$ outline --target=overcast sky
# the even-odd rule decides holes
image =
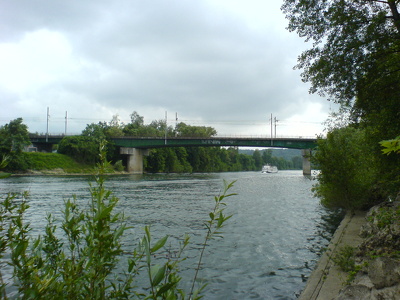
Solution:
[[[332,104],[316,95],[308,95],[309,86],[301,81],[300,72],[293,70],[298,55],[309,46],[295,34],[286,31],[287,22],[280,9],[281,1],[249,0],[116,0],[112,1],[96,0],[63,1],[59,0],[3,0],[0,5],[0,126],[21,116],[31,132],[46,132],[47,106],[50,110],[49,133],[64,133],[66,111],[68,115],[67,134],[80,133],[88,124],[111,120],[113,115],[119,115],[121,122],[128,123],[132,112],[136,111],[143,116],[145,123],[165,118],[166,111],[169,125],[175,125],[176,112],[179,121],[194,125],[203,125],[215,127],[220,135],[271,135],[270,116],[278,118],[277,135],[314,136],[323,130],[322,122],[326,119]]]

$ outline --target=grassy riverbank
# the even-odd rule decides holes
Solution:
[[[55,153],[49,153],[32,152],[28,153],[24,153],[28,165],[28,169],[25,173],[41,173],[45,174],[50,173],[54,174],[58,173],[62,174],[63,173],[81,173],[79,174],[93,173],[94,165],[83,164],[76,161],[70,157],[66,155]]]

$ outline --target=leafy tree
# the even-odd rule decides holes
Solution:
[[[4,154],[8,154],[13,153],[20,154],[26,146],[31,144],[27,125],[23,124],[23,118],[17,118],[17,119],[10,121],[10,123],[0,127],[0,152]]]
[[[130,136],[138,136],[140,135],[140,131],[144,126],[144,117],[139,115],[135,110],[130,116],[131,118],[131,123],[128,124],[124,126],[123,131],[125,135]]]
[[[58,152],[69,156],[80,162],[85,163],[93,164],[98,162],[100,152],[99,151],[99,142],[96,138],[88,136],[69,136],[63,138],[60,143],[58,148]]]
[[[174,148],[174,150],[179,161],[180,165],[180,172],[190,173],[192,172],[192,168],[187,159],[188,159],[188,154],[186,148],[182,147],[177,147],[179,148]]]
[[[262,158],[262,162],[264,165],[267,164],[271,164],[272,162],[272,150],[270,149],[263,151]]]
[[[131,125],[132,123],[133,127],[138,128],[142,127],[144,124],[144,117],[139,115],[135,110],[130,116],[131,118]]]
[[[282,9],[289,21],[288,29],[296,32],[307,41],[313,41],[312,48],[304,52],[299,56],[297,68],[303,69],[302,76],[303,80],[311,83],[311,92],[330,96],[333,100],[343,103],[350,103],[360,89],[360,84],[367,74],[373,74],[377,69],[377,65],[394,64],[393,70],[398,72],[400,64],[398,57],[400,29],[400,15],[398,11],[399,2],[395,0],[382,1],[378,0],[365,1],[361,0],[350,1],[336,0],[331,1],[319,0],[306,1],[300,0],[285,0]],[[383,73],[378,71],[374,76],[381,77]]]
[[[124,128],[124,124],[121,124],[120,121],[118,114],[116,115],[114,115],[105,130],[105,132],[106,136],[111,137],[119,137],[124,136],[123,129]]]
[[[262,162],[262,158],[259,150],[257,149],[253,152],[253,156],[252,154],[254,161],[255,167],[256,169],[260,169],[261,170],[263,164]]]
[[[254,170],[255,168],[254,161],[251,156],[243,154],[239,154],[239,161],[241,165],[241,170],[248,171]]]
[[[329,96],[333,100],[341,104],[342,112],[349,112],[349,124],[362,130],[364,138],[363,144],[369,148],[368,157],[372,154],[375,158],[376,178],[370,183],[380,190],[378,194],[394,195],[398,192],[400,184],[400,158],[394,155],[388,156],[381,156],[379,142],[384,139],[390,139],[398,135],[400,127],[400,99],[398,93],[400,86],[400,59],[399,50],[400,24],[399,1],[395,0],[382,1],[378,0],[363,1],[359,0],[351,1],[335,0],[331,1],[319,0],[308,1],[296,0],[285,0],[282,9],[286,14],[289,21],[289,31],[295,31],[308,41],[313,41],[312,47],[301,54],[296,67],[303,70],[302,76],[303,80],[311,83],[311,92]]]
[[[148,157],[145,157],[146,163],[146,170],[152,173],[163,172],[165,171],[165,157],[163,154],[162,149],[152,149]]]
[[[106,122],[100,122],[97,124],[93,123],[89,124],[88,123],[86,127],[82,132],[82,136],[87,136],[92,137],[100,141],[106,139],[106,131],[108,126]]]
[[[314,155],[313,159],[321,171],[318,177],[318,183],[314,188],[315,194],[321,198],[322,204],[329,207],[339,207],[347,209],[358,209],[367,208],[381,200],[374,190],[375,178],[377,177],[376,158],[371,152],[366,140],[366,135],[364,130],[351,127],[347,127],[328,132],[327,139],[318,139],[318,148]]]
[[[302,157],[300,156],[296,156],[292,158],[293,169],[302,169],[302,162],[303,164]]]
[[[180,123],[176,125],[175,132],[176,132],[176,136],[181,137],[210,137],[214,136],[218,133],[217,132],[214,128],[210,127],[202,126],[194,126],[188,125],[182,122],[180,122]]]
[[[23,149],[27,146],[31,144],[30,140],[27,126],[23,122],[23,118],[17,118],[17,119],[10,121],[10,123],[0,127],[0,155],[7,158],[8,163],[4,168],[10,171],[25,170],[29,169],[30,165],[29,157],[23,153]]]

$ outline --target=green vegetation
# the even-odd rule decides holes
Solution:
[[[322,204],[329,207],[341,207],[351,210],[353,209],[366,208],[376,203],[377,200],[374,191],[376,178],[378,177],[375,158],[366,141],[366,135],[363,130],[349,127],[336,129],[328,133],[327,138],[318,140],[318,149],[313,158],[321,172],[318,178],[319,184],[314,187],[315,194],[321,198]]]
[[[76,197],[66,201],[60,226],[55,225],[59,222],[49,214],[47,218],[48,223],[42,236],[32,237],[30,233],[30,225],[24,223],[24,215],[29,206],[26,200],[27,194],[19,195],[9,195],[0,202],[0,272],[0,294],[2,299],[8,299],[9,285],[3,281],[4,263],[13,268],[13,276],[18,293],[17,297],[23,299],[172,299],[201,299],[200,293],[206,285],[196,287],[196,281],[203,257],[204,251],[210,240],[221,235],[221,230],[230,216],[225,215],[226,199],[235,194],[227,194],[233,183],[224,183],[224,190],[220,196],[216,196],[214,209],[209,213],[209,219],[204,223],[206,232],[203,244],[199,247],[199,259],[191,288],[187,291],[182,290],[179,285],[182,278],[179,274],[179,265],[185,258],[182,253],[191,240],[187,235],[183,239],[177,257],[167,257],[156,255],[163,250],[168,240],[168,235],[156,241],[152,240],[150,228],[146,225],[144,237],[138,239],[138,246],[133,251],[123,254],[121,238],[128,228],[122,214],[113,212],[119,201],[110,191],[105,189],[103,174],[107,167],[104,151],[100,151],[102,163],[99,164],[99,173],[95,177],[95,184],[90,186],[91,198],[87,206],[79,205]],[[147,286],[137,286],[135,279],[139,276],[145,276],[148,281]],[[117,265],[121,260],[123,255],[126,260],[124,272],[117,271]]]
[[[0,155],[4,159],[1,161],[7,160],[7,164],[2,168],[6,168],[10,170],[23,170],[27,169],[27,163],[24,156],[22,155],[24,148],[30,144],[28,129],[26,125],[21,122],[23,122],[22,118],[18,118],[5,125],[0,127]]]
[[[149,156],[145,157],[144,166],[147,172],[155,173],[159,172],[174,173],[241,171],[256,171],[261,170],[262,165],[267,163],[277,165],[279,169],[301,169],[301,157],[288,161],[282,158],[273,157],[271,152],[261,152],[257,150],[250,155],[243,154],[234,148],[227,149],[218,147],[177,147],[175,148],[165,148],[151,149]],[[216,135],[217,131],[213,127],[199,126],[192,126],[181,122],[174,128],[166,125],[165,120],[152,121],[149,125],[144,125],[143,117],[134,111],[131,115],[131,123],[121,125],[116,115],[110,123],[103,122],[88,124],[82,132],[82,136],[66,137],[62,140],[57,151],[72,157],[78,161],[92,164],[98,161],[98,150],[97,145],[104,140],[108,140],[107,148],[108,159],[115,163],[123,159],[118,153],[110,138],[117,136],[152,137],[162,137],[166,135],[170,137],[210,137]]]
[[[94,169],[94,165],[90,164],[85,164],[79,163],[72,158],[66,155],[55,153],[47,153],[32,152],[23,154],[27,157],[24,159],[30,163],[28,169],[33,170],[48,170],[61,169],[67,173],[92,173]]]
[[[343,271],[349,274],[346,280],[346,284],[349,284],[354,279],[357,274],[362,268],[364,264],[362,265],[356,263],[356,250],[355,248],[348,245],[344,246],[338,250],[334,257],[331,257],[332,261]]]
[[[297,68],[303,71],[302,76],[304,81],[311,83],[310,92],[325,96],[340,105],[340,111],[334,116],[341,122],[330,128],[326,141],[320,140],[318,151],[314,158],[321,170],[318,183],[315,189],[316,195],[322,198],[323,204],[331,207],[336,206],[352,209],[367,208],[372,205],[395,197],[400,189],[400,155],[396,155],[394,151],[387,151],[388,155],[382,155],[382,147],[399,135],[400,125],[400,99],[398,93],[400,86],[400,59],[399,52],[400,18],[398,1],[327,1],[321,0],[311,1],[285,0],[282,8],[289,21],[288,29],[296,32],[308,41],[312,41],[311,48],[299,55]]]
[[[10,158],[7,170],[12,171],[62,169],[66,172],[71,173],[81,172],[85,173],[99,161],[99,152],[98,145],[106,141],[107,160],[111,161],[115,166],[115,170],[121,171],[123,166],[125,157],[119,154],[119,149],[113,143],[110,137],[121,136],[148,137],[162,137],[166,135],[170,137],[210,137],[216,135],[217,131],[213,127],[199,126],[192,126],[181,122],[174,128],[166,125],[165,121],[161,120],[145,125],[142,117],[136,112],[132,112],[130,124],[120,124],[117,115],[109,123],[103,122],[88,124],[80,136],[67,136],[63,138],[57,147],[57,152],[73,159],[68,161],[65,157],[51,154],[35,154],[23,152],[22,149],[30,144],[29,136],[26,125],[22,124],[22,119],[18,119],[0,128],[0,136],[5,136],[0,148],[0,153]],[[264,164],[277,165],[280,170],[291,169],[301,169],[302,160],[300,156],[287,159],[273,156],[271,150],[262,151],[256,150],[247,155],[235,148],[207,147],[177,147],[173,148],[165,148],[151,149],[149,156],[144,158],[145,171],[152,173],[162,172],[171,173],[242,171],[259,171]]]

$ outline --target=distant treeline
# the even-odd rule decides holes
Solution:
[[[273,156],[273,150],[241,150],[235,148],[213,147],[172,147],[166,148],[150,149],[149,156],[144,158],[144,167],[146,172],[156,173],[161,172],[184,172],[188,173],[195,172],[253,171],[261,170],[264,164],[276,165],[280,170],[289,169],[302,169],[302,160],[300,156],[293,155],[292,151],[288,150],[286,159],[282,155]],[[199,126],[192,126],[181,122],[174,127],[168,126],[164,120],[153,121],[149,124],[144,124],[143,117],[134,111],[131,115],[131,122],[127,124],[120,123],[117,116],[113,117],[112,121],[88,124],[80,136],[66,136],[55,148],[60,154],[64,154],[85,165],[97,164],[99,157],[99,145],[106,141],[108,159],[118,170],[122,170],[125,163],[126,156],[120,155],[117,147],[113,143],[110,137],[121,137],[125,136],[138,137],[185,137],[211,137],[216,135],[217,131],[213,127]],[[12,155],[8,166],[9,170],[21,170],[28,169],[30,165],[26,155],[21,154],[22,146],[30,143],[26,125],[22,124],[22,119],[18,119],[0,128],[0,134],[4,137],[3,142],[8,141],[7,144],[1,145],[3,154]],[[19,138],[13,142],[13,134],[9,128],[19,128]],[[21,144],[17,151],[13,151],[17,145]],[[17,144],[18,140],[23,142]]]

